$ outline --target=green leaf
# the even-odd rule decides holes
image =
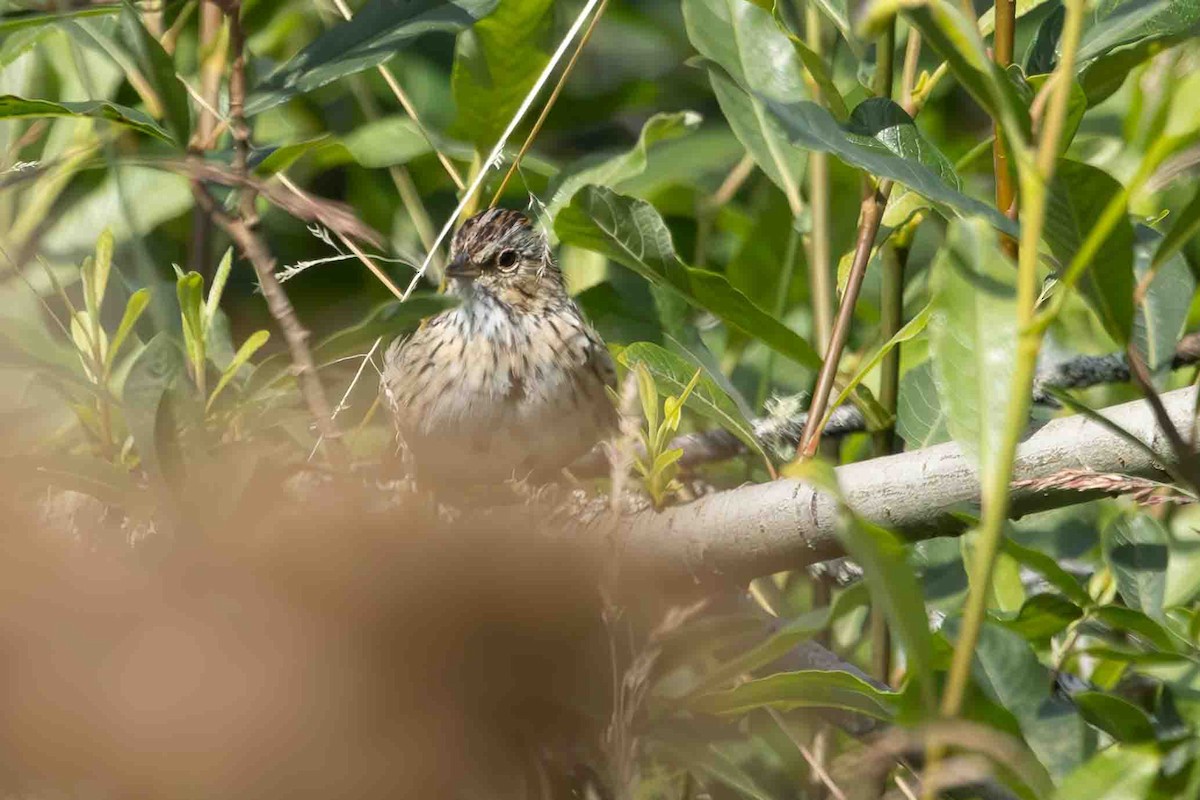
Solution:
[[[869,4],[862,28],[880,23],[902,10],[908,22],[921,32],[924,43],[946,62],[951,72],[967,92],[996,119],[1001,120],[1007,133],[1024,139],[1030,128],[1029,114],[1006,75],[990,58],[974,22],[966,19],[956,5],[946,0],[875,0]]]
[[[1059,155],[1064,154],[1069,148],[1078,130],[1088,106],[1088,100],[1084,88],[1077,80],[1072,80],[1070,92],[1068,98],[1067,113],[1059,143]],[[1048,73],[1038,75],[1030,75],[1027,80],[1030,88],[1036,93],[1041,91],[1050,78]]]
[[[178,478],[182,460],[173,416],[167,396],[183,372],[184,364],[176,343],[170,339],[165,331],[156,335],[138,355],[131,367],[124,384],[123,403],[128,427],[145,469],[151,473],[166,479],[169,484]]]
[[[835,409],[844,403],[867,376],[882,360],[890,351],[900,344],[911,340],[923,331],[932,315],[933,307],[931,302],[925,306],[888,341],[881,347],[863,364],[834,401],[826,417],[826,424]]]
[[[97,239],[91,279],[94,306],[97,313],[101,307],[104,299],[111,271],[114,243],[114,239],[111,229],[106,228]]]
[[[770,12],[741,0],[684,0],[682,8],[689,39],[703,57],[721,68],[708,70],[713,89],[726,120],[755,162],[784,193],[794,209],[799,207],[801,177],[806,159],[804,154],[789,145],[786,133],[764,106],[764,99],[785,103],[799,102],[809,96],[802,66],[791,42],[779,28]]]
[[[1098,4],[1096,22],[1083,34],[1077,56],[1081,69],[1099,57],[1120,47],[1132,44],[1191,35],[1200,30],[1200,4],[1190,0],[1110,0]]]
[[[93,100],[74,102],[58,102],[40,99],[29,99],[10,94],[0,95],[0,118],[63,117],[81,117],[106,120],[119,124],[169,143],[175,144],[173,138],[151,118],[138,110],[107,101]]]
[[[228,367],[223,372],[207,401],[205,408],[206,413],[211,409],[217,398],[241,368],[270,338],[269,332],[265,330],[259,330],[250,335],[237,351]]]
[[[753,451],[766,458],[764,453],[754,434],[752,426],[736,405],[711,376],[704,372],[700,376],[693,390],[687,397],[685,403],[688,407],[734,434]],[[617,358],[628,368],[643,364],[653,377],[661,393],[680,394],[695,374],[699,365],[654,344],[646,342],[638,342],[623,348]]]
[[[1104,731],[1116,741],[1125,743],[1152,742],[1156,739],[1153,724],[1148,714],[1141,708],[1118,696],[1095,691],[1085,691],[1074,694],[1071,699],[1079,709],[1082,715],[1088,722]]]
[[[412,119],[406,116],[390,116],[365,123],[343,137],[342,144],[356,163],[368,168],[382,168],[404,164],[431,151],[431,145]]]
[[[1005,537],[1003,544],[1004,551],[1023,565],[1039,573],[1053,586],[1060,591],[1072,602],[1082,607],[1091,606],[1091,598],[1076,578],[1061,567],[1055,559],[1038,550],[1021,545],[1009,537]]]
[[[1024,61],[1025,66],[1024,71],[1026,75],[1049,75],[1054,69],[1057,63],[1057,49],[1065,18],[1065,8],[1060,0],[1053,0],[1055,8],[1042,20],[1026,51]]]
[[[947,216],[954,216],[947,208],[964,215],[978,215],[986,218],[996,228],[1010,234],[1017,234],[1016,225],[989,205],[962,193],[960,181],[948,159],[920,133],[912,119],[900,106],[885,98],[871,98],[856,106],[846,126],[839,125],[828,111],[811,102],[784,104],[767,99],[766,106],[780,122],[794,144],[805,149],[832,153],[846,163],[876,176],[892,179],[931,201]]]
[[[1019,635],[990,622],[985,622],[981,629],[973,663],[973,676],[985,691],[1016,718],[1023,736],[1042,764],[1057,779],[1077,766],[1084,756],[1085,726],[1070,704],[1055,698],[1051,692],[1053,681],[1048,669],[1041,664],[1029,643]],[[946,622],[947,635],[956,640],[960,621],[957,617]],[[1041,776],[1037,781],[1048,788],[1052,785],[1049,776]],[[1034,776],[1022,776],[1027,780]]]
[[[1170,259],[1181,251],[1184,246],[1200,232],[1200,187],[1196,192],[1185,208],[1175,215],[1167,219],[1172,222],[1171,228],[1159,244],[1153,258],[1152,267],[1156,268]]]
[[[776,5],[775,14],[777,23],[788,37],[807,73],[820,90],[820,98],[839,122],[844,122],[849,118],[850,113],[844,99],[834,82],[823,57],[812,49],[801,39],[787,30],[779,16],[779,9]]]
[[[770,790],[761,786],[753,775],[744,770],[728,756],[712,744],[674,740],[666,741],[655,740],[652,745],[655,750],[660,750],[673,761],[678,763],[690,772],[707,777],[731,788],[750,800],[780,800],[779,796]]]
[[[650,148],[656,144],[678,138],[694,131],[702,121],[700,115],[690,111],[654,114],[644,125],[636,145],[630,150],[615,156],[603,157],[599,160],[590,158],[579,164],[564,169],[554,182],[546,212],[551,219],[555,218],[560,210],[567,205],[578,190],[588,184],[617,188],[623,180],[642,174],[645,169]]]
[[[246,106],[246,115],[253,115],[343,77],[383,64],[421,35],[437,32],[454,33],[469,27],[496,7],[497,0],[368,0],[350,20],[327,30],[256,87]]]
[[[206,367],[206,330],[203,305],[203,291],[204,279],[199,273],[192,271],[177,279],[176,290],[181,316],[186,352],[198,386],[202,384]]]
[[[1016,271],[1001,249],[998,236],[982,219],[952,221],[944,245],[934,260],[930,281],[934,310],[929,326],[935,381],[940,406],[948,411],[947,429],[977,467],[984,485],[997,467],[995,460],[1003,444],[1018,338],[1015,283]]]
[[[1105,527],[1102,537],[1105,560],[1114,574],[1121,597],[1127,605],[1155,619],[1162,621],[1169,555],[1169,535],[1161,522],[1142,512],[1118,517]]]
[[[1161,757],[1154,746],[1148,745],[1125,746],[1119,745],[1102,751],[1076,770],[1063,781],[1054,796],[1054,800],[1142,800],[1150,797],[1150,791],[1158,775]]]
[[[276,146],[259,147],[251,154],[250,165],[258,177],[269,177],[287,169],[306,154],[334,146],[335,139],[327,133],[304,140]],[[351,136],[375,123],[369,122],[354,131]],[[414,124],[408,119],[409,125]]]
[[[1107,605],[1093,609],[1090,616],[1112,629],[1135,635],[1153,648],[1169,654],[1175,654],[1181,652],[1185,643],[1182,639],[1178,639],[1165,627],[1138,610],[1115,605]]]
[[[907,371],[901,378],[897,408],[896,430],[909,449],[917,449],[949,441],[950,435],[947,425],[947,412],[940,402],[933,374],[933,363],[926,361]]]
[[[1102,170],[1084,163],[1060,158],[1048,198],[1044,238],[1063,270],[1067,267],[1089,233],[1096,225],[1109,202],[1123,190],[1121,184]],[[1097,314],[1111,336],[1120,344],[1128,342],[1132,332],[1134,275],[1133,268],[1134,230],[1127,218],[1119,221],[1098,251],[1080,280],[1079,288],[1084,298]]]
[[[1133,322],[1133,342],[1151,372],[1159,373],[1170,369],[1176,346],[1184,329],[1196,283],[1186,260],[1181,253],[1176,253],[1157,268],[1143,299],[1136,307]],[[1134,272],[1139,286],[1151,270],[1151,262],[1162,249],[1165,237],[1151,228],[1140,224],[1135,226]]]
[[[671,289],[695,305],[708,310],[731,327],[759,340],[802,365],[814,369],[820,366],[821,358],[804,339],[754,304],[743,294],[732,287],[723,275],[686,266],[676,255],[669,231],[654,207],[644,201],[618,194],[604,187],[587,186],[575,195],[570,205],[560,212],[555,222],[556,233],[562,241],[599,252],[637,272],[653,283]]]
[[[150,302],[151,294],[149,289],[143,288],[136,291],[129,297],[121,320],[113,337],[107,353],[106,365],[110,370],[118,352]]]
[[[1029,642],[1046,643],[1051,637],[1063,632],[1070,624],[1083,617],[1083,611],[1074,603],[1057,594],[1042,593],[1034,595],[1024,602],[1015,618],[999,621],[1005,628],[1018,634]]]
[[[118,28],[120,42],[133,57],[135,65],[153,90],[162,106],[162,117],[166,127],[173,135],[176,145],[181,149],[187,146],[191,133],[190,101],[185,88],[177,76],[172,56],[165,51],[157,38],[146,29],[136,8],[127,0],[122,7]]]
[[[204,330],[211,330],[213,321],[220,307],[220,301],[226,284],[232,268],[233,249],[231,247],[226,250],[219,263],[213,277],[213,281],[208,293],[203,312]]]
[[[69,21],[99,16],[106,16],[118,14],[122,7],[118,5],[102,5],[65,12],[57,13],[43,13],[33,10],[14,10],[6,11],[0,19],[0,35],[7,35],[18,30],[44,26],[57,26]]]
[[[501,0],[493,12],[459,36],[451,76],[451,88],[458,115],[455,125],[458,134],[474,143],[478,152],[485,153],[491,150],[549,60],[554,30],[554,0]]]
[[[799,708],[829,708],[845,710],[888,721],[895,715],[898,693],[878,689],[858,676],[842,671],[805,670],[775,674],[762,678],[748,681],[730,690],[703,695],[689,701],[686,706],[694,712],[716,714],[740,714],[766,707],[787,711]]]

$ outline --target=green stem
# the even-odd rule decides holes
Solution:
[[[1004,136],[999,123],[993,125],[995,135],[993,143],[993,165],[997,209],[1016,219],[1016,191]],[[994,7],[995,29],[993,48],[995,63],[1003,69],[1011,63],[1013,58],[1015,18],[1016,9],[1014,0],[996,0]],[[1006,253],[1015,260],[1018,254],[1016,240],[1008,236],[1001,236],[1001,243]]]
[[[782,271],[777,285],[774,315],[776,319],[782,320],[787,308],[787,302],[791,291],[799,249],[800,234],[793,225],[790,231],[785,253]],[[765,366],[758,385],[755,408],[762,408],[772,383],[775,355],[773,349],[767,353]]]
[[[973,656],[983,624],[994,566],[1001,544],[1010,504],[1009,485],[1018,441],[1026,428],[1041,333],[1033,324],[1038,291],[1038,249],[1044,228],[1048,188],[1055,172],[1085,10],[1085,0],[1066,0],[1066,16],[1061,44],[1062,57],[1053,79],[1057,82],[1045,118],[1035,164],[1022,152],[1016,158],[1023,215],[1020,238],[1017,284],[1017,316],[1019,335],[1009,406],[1001,445],[982,477],[982,517],[974,566],[977,575],[971,585],[941,704],[942,715],[952,717],[959,715],[969,679]]]
[[[833,290],[831,278],[831,242],[829,162],[827,153],[812,151],[809,157],[808,174],[812,229],[811,233],[808,269],[813,316],[814,342],[819,351],[824,352],[830,340],[833,321]],[[805,4],[805,35],[808,46],[819,56],[823,53],[821,14],[812,0]],[[821,102],[819,89],[813,81],[809,86],[816,101]]]

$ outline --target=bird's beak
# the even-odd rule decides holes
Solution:
[[[479,270],[470,261],[466,254],[460,253],[453,258],[447,266],[446,273],[447,277],[463,279],[473,277],[479,274]]]

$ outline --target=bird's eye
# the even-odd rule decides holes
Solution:
[[[511,269],[516,266],[518,259],[517,253],[512,249],[501,251],[496,260],[497,266],[502,269],[507,270]]]

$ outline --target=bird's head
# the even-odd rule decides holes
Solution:
[[[467,294],[476,289],[510,300],[532,299],[562,286],[561,274],[551,258],[547,240],[524,213],[509,209],[493,208],[471,217],[460,227],[453,240],[446,273],[452,282],[452,287],[458,294]]]

